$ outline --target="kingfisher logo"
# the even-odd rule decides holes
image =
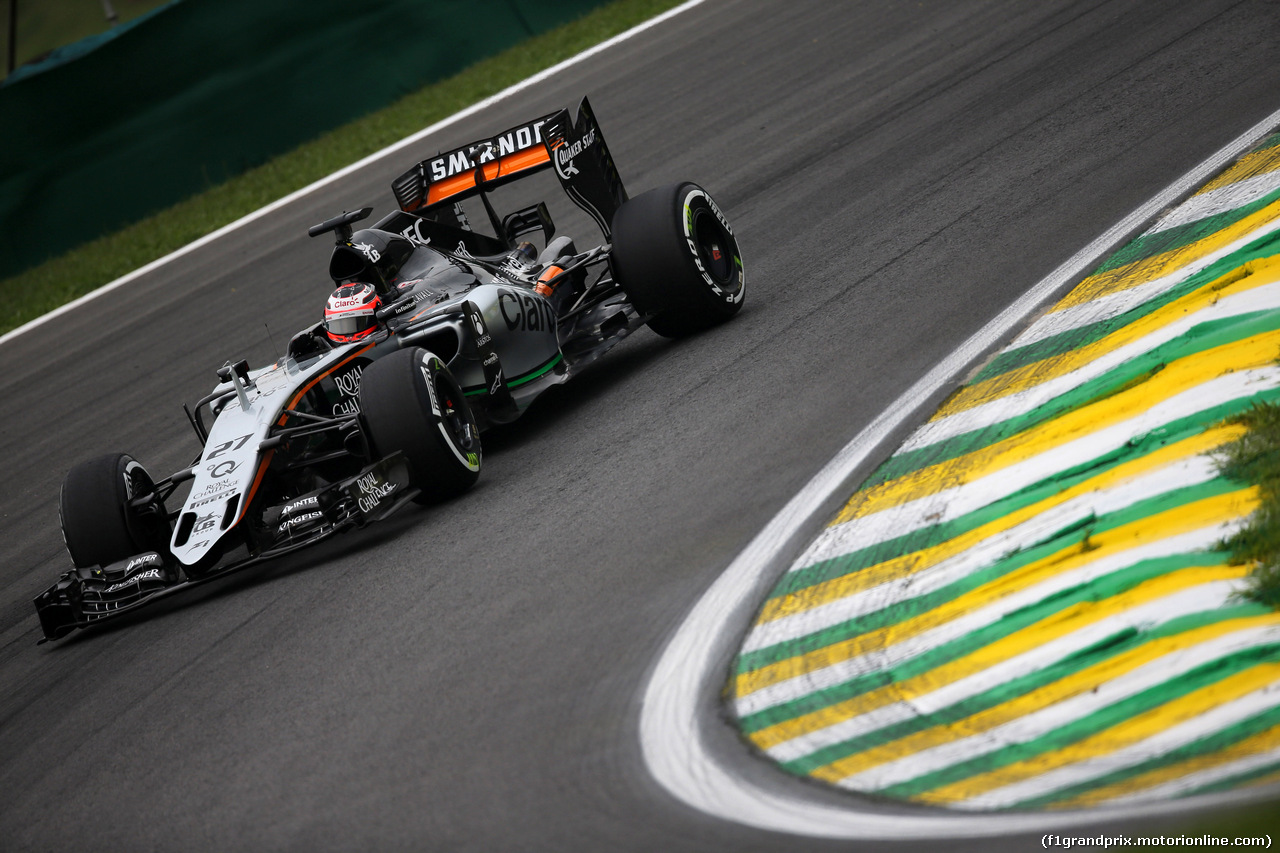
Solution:
[[[323,519],[323,513],[319,511],[315,511],[291,517],[282,522],[278,527],[278,531],[282,534],[287,532],[298,526]]]
[[[138,574],[121,582],[112,585],[103,590],[104,594],[112,593],[120,590],[126,587],[139,584],[145,580],[163,580],[161,572],[158,568],[154,568]]]

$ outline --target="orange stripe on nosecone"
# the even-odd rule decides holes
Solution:
[[[284,408],[290,409],[312,388],[323,379],[372,348],[376,344],[369,344],[340,361],[312,379],[290,399]],[[270,449],[264,456],[260,463],[253,482],[247,495],[241,504],[236,520],[237,525],[243,517],[262,481],[274,453],[274,449]],[[287,415],[282,413],[276,425],[281,426],[287,421]]]
[[[340,361],[316,376],[292,396],[284,407],[286,409],[292,409],[299,400],[319,382],[345,365],[349,364],[351,360],[360,356],[377,344],[369,344]],[[287,419],[287,415],[282,413],[276,426],[283,426]]]
[[[241,503],[235,522],[236,525],[242,520],[266,473],[274,453],[274,449],[269,449],[259,463],[259,466],[247,495]]]

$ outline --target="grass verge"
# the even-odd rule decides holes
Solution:
[[[1219,470],[1229,479],[1259,485],[1262,502],[1243,528],[1222,542],[1223,547],[1232,551],[1232,563],[1254,563],[1246,591],[1248,598],[1280,610],[1280,406],[1260,403],[1228,422],[1246,426],[1248,433],[1218,451]]]
[[[7,332],[325,176],[544,69],[573,56],[677,5],[682,0],[617,0],[569,24],[530,39],[438,83],[424,87],[389,106],[343,126],[251,170],[114,233],[89,242],[27,271],[0,281],[0,334]]]

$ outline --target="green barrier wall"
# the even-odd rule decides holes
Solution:
[[[433,81],[440,80],[531,35],[571,21],[605,0],[369,0],[361,4],[331,0],[183,0],[79,59],[0,88],[0,232],[9,235],[0,254],[0,276],[10,275],[172,204]]]

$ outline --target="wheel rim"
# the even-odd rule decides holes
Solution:
[[[734,251],[731,238],[710,211],[700,208],[694,213],[693,232],[695,244],[704,269],[719,286],[730,286],[733,276],[733,257]]]
[[[464,408],[464,398],[459,386],[438,373],[436,379],[437,392],[440,398],[442,423],[449,438],[464,454],[479,453],[479,441],[477,428],[469,408]]]

